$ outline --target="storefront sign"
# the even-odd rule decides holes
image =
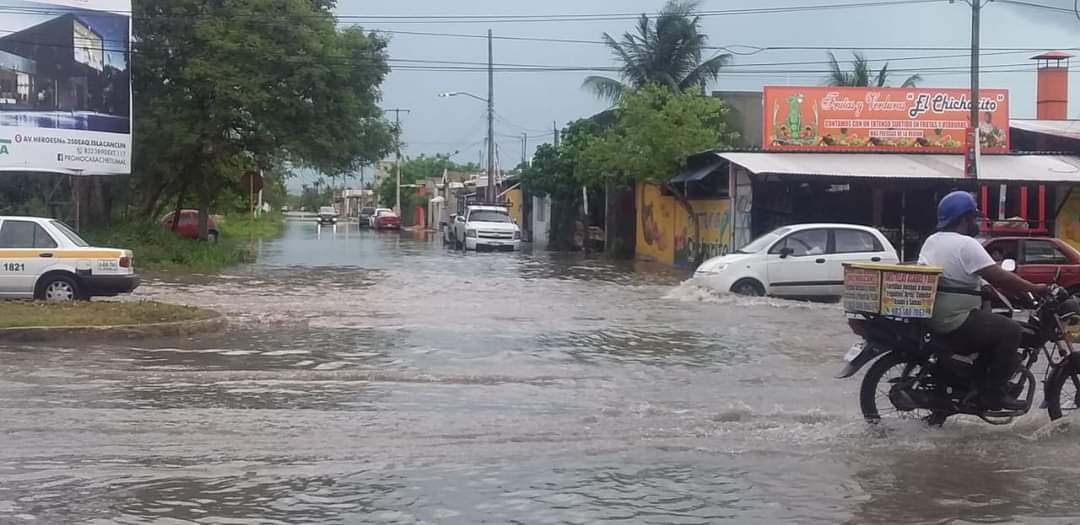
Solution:
[[[130,0],[56,0],[32,3],[45,8],[26,9],[5,16],[6,32],[0,38],[0,54],[6,59],[0,62],[0,146],[0,171],[32,171],[84,175],[128,174],[131,170]]]
[[[971,100],[969,91],[960,89],[916,88],[889,88],[791,87],[785,86],[764,88],[764,147],[769,150],[818,151],[888,150],[962,153],[966,147],[965,131],[970,125]],[[1004,90],[982,90],[977,106],[980,114],[979,133],[982,153],[1004,153],[1009,151],[1009,123],[1008,92]]]

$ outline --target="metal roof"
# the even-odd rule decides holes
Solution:
[[[1042,120],[1014,119],[1010,121],[1010,128],[1013,128],[1029,132],[1060,137],[1076,140],[1080,140],[1080,120]]]
[[[716,152],[717,156],[739,165],[756,174],[795,175],[852,178],[879,178],[937,180],[964,180],[964,159],[963,155],[913,154],[814,153],[777,152],[763,153],[738,153]],[[1061,155],[982,155],[980,181],[1016,182],[1080,183],[1080,157]]]
[[[669,181],[671,183],[677,183],[696,182],[702,180],[723,164],[723,159],[715,158],[709,162],[702,166],[695,168],[686,170]]]

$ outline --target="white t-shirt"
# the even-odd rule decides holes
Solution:
[[[957,233],[951,232],[938,232],[927,238],[919,254],[919,263],[932,266],[938,266],[944,269],[942,276],[955,284],[974,290],[980,289],[983,280],[975,273],[996,264],[981,244],[975,238]]]

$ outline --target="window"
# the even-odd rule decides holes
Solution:
[[[81,247],[87,247],[90,245],[70,228],[66,224],[55,220],[50,223],[65,236],[75,245]]]
[[[1017,254],[1018,252],[1018,241],[1014,240],[1000,240],[989,243],[986,247],[987,251],[995,261],[999,263],[1007,259],[1018,260]]]
[[[874,235],[866,231],[849,229],[839,229],[834,230],[835,240],[835,252],[840,254],[851,253],[882,252],[884,248]]]
[[[828,230],[807,230],[791,234],[779,243],[777,243],[769,253],[778,253],[785,248],[791,250],[791,256],[808,256],[825,254],[828,243]]]
[[[1057,265],[1070,263],[1069,259],[1050,241],[1034,240],[1025,241],[1024,264],[1050,264]]]
[[[0,226],[0,248],[56,248],[57,244],[47,232],[39,225],[33,222],[25,221],[9,220],[3,222]]]
[[[477,210],[471,212],[468,220],[471,222],[481,222],[504,223],[512,222],[511,218],[505,213],[497,211],[485,210]]]

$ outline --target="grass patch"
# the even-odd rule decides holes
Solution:
[[[212,312],[193,307],[167,304],[151,301],[129,302],[87,302],[55,303],[20,301],[0,301],[0,328],[45,327],[57,327],[64,326],[83,327],[150,324],[155,323],[202,320],[214,317]]]
[[[132,250],[134,254],[134,264],[137,270],[158,271],[216,272],[233,265],[253,261],[254,253],[246,243],[236,239],[223,236],[215,243],[205,242],[184,238],[155,223],[134,223],[112,227],[87,235],[87,240],[97,246]]]
[[[262,215],[257,218],[252,218],[250,214],[227,215],[219,221],[218,226],[223,237],[239,239],[266,238],[280,237],[285,231],[285,219],[280,213],[273,213]]]

